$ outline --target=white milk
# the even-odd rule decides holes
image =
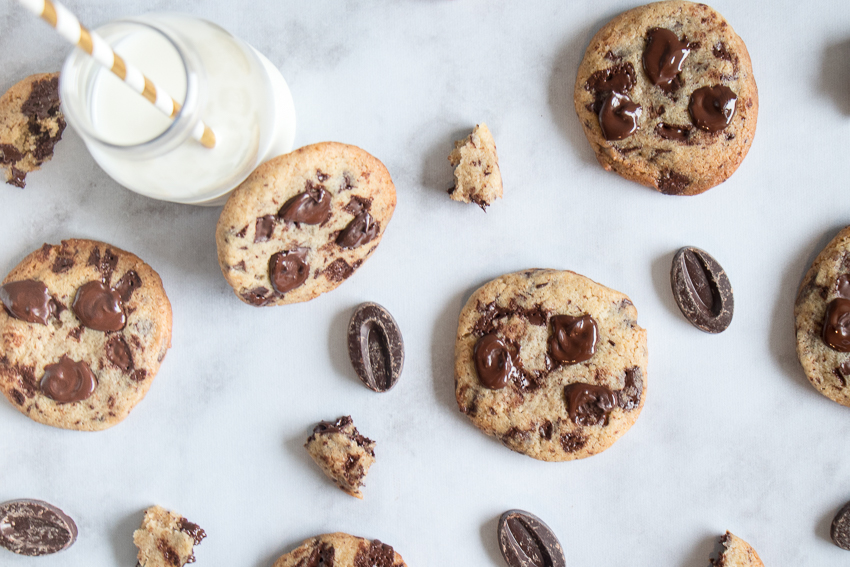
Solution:
[[[295,127],[294,108],[289,90],[279,71],[255,50],[213,24],[185,16],[161,14],[108,24],[98,30],[120,56],[133,64],[184,107],[173,121],[107,70],[101,68],[79,51],[68,57],[59,82],[63,106],[68,122],[80,133],[98,164],[114,179],[131,190],[157,199],[196,204],[218,204],[263,161],[292,149]],[[216,146],[209,150],[191,138],[190,131],[201,118],[216,133]]]

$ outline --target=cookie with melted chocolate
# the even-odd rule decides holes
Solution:
[[[457,405],[480,430],[499,439],[506,447],[540,460],[561,461],[584,458],[605,450],[627,431],[636,420],[645,402],[647,383],[647,356],[646,333],[637,323],[637,311],[627,296],[572,272],[536,269],[504,275],[482,286],[470,298],[460,314],[455,351],[455,377]]]
[[[746,156],[755,134],[758,111],[758,92],[746,46],[724,18],[709,6],[680,0],[671,0],[644,5],[619,15],[601,29],[592,39],[579,68],[574,91],[575,110],[599,162],[605,169],[669,195],[696,195],[721,183],[731,176]]]
[[[359,433],[350,416],[343,416],[332,422],[322,421],[315,426],[305,445],[306,450],[321,469],[345,493],[363,500],[362,488],[364,484],[364,479],[375,459],[375,442]]]
[[[305,567],[310,566],[347,567],[407,567],[401,556],[393,547],[378,540],[370,540],[338,532],[314,537],[305,541],[296,549],[278,558],[272,567]]]
[[[840,404],[850,407],[850,225],[839,232],[829,244],[818,255],[803,280],[797,296],[794,310],[798,358],[807,377],[814,387],[824,395]]]
[[[196,524],[176,513],[165,509],[160,506],[152,506],[146,510],[140,528],[133,533],[133,541],[138,549],[138,567],[181,567],[187,564],[195,562],[194,549],[207,535],[205,531]]]
[[[170,304],[157,273],[137,256],[104,243],[87,240],[67,240],[58,245],[45,245],[25,258],[0,284],[0,390],[17,409],[35,421],[61,428],[90,431],[106,429],[123,420],[148,391],[170,344],[172,317]]]
[[[59,73],[45,73],[29,76],[11,87],[0,99],[0,168],[4,170],[6,183],[22,188],[25,187],[27,174],[38,169],[53,156],[54,147],[61,138],[66,124],[61,110],[58,89]]]
[[[334,142],[325,142],[304,147],[266,162],[255,170],[231,195],[220,216],[216,232],[219,263],[224,277],[242,301],[254,306],[272,306],[308,301],[337,287],[354,273],[376,249],[391,218],[396,204],[395,188],[387,169],[379,160],[357,147]]]
[[[454,169],[455,184],[448,192],[452,200],[468,203],[474,203],[484,210],[496,199],[502,197],[503,188],[495,142],[489,129],[484,122],[475,127],[466,138],[456,141],[453,150],[447,158]]]

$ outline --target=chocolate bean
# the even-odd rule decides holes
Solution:
[[[716,260],[705,251],[692,247],[684,247],[678,251],[673,260],[671,271],[671,283],[674,297],[685,318],[699,329],[709,333],[719,333],[725,330],[731,322],[734,308],[733,291],[726,273]]]
[[[378,304],[369,302],[357,307],[350,320],[348,330],[348,348],[350,359],[356,373],[365,386],[374,391],[381,393],[392,389],[399,380],[404,365],[404,344],[399,326],[387,310]]]
[[[511,567],[565,567],[566,563],[565,557],[561,544],[550,528],[539,518],[527,512],[514,509],[506,512],[500,517],[497,530],[500,549],[507,564]]]
[[[24,499],[0,503],[0,546],[14,553],[27,556],[39,556],[51,554],[64,550],[73,544],[77,536],[77,528],[75,522],[62,511],[49,503],[37,500]]]
[[[834,543],[842,549],[850,551],[850,502],[848,502],[838,512],[832,522],[830,531],[830,535]]]

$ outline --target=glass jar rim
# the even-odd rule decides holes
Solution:
[[[109,151],[139,155],[157,154],[166,151],[188,139],[200,119],[197,109],[202,107],[201,71],[202,67],[188,47],[162,22],[140,16],[112,21],[95,30],[106,39],[116,35],[123,35],[120,30],[121,26],[136,26],[150,30],[160,35],[175,49],[185,74],[186,86],[186,93],[180,109],[166,129],[150,139],[134,144],[117,144],[104,139],[93,126],[90,108],[78,108],[73,104],[65,104],[68,97],[62,96],[65,90],[80,87],[80,81],[91,82],[101,72],[109,72],[83,51],[75,48],[66,58],[60,74],[60,95],[66,116],[71,115],[69,119],[76,130],[80,131],[90,141]],[[86,98],[90,97],[91,83],[84,87]],[[86,118],[76,119],[76,113],[83,114]]]

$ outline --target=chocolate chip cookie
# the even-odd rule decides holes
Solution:
[[[56,427],[88,431],[102,430],[119,423],[146,394],[170,345],[172,317],[170,304],[157,273],[135,255],[104,243],[88,240],[67,240],[58,245],[45,245],[25,258],[3,281],[0,292],[0,390],[17,409],[35,421]]]
[[[573,272],[535,269],[504,275],[482,286],[472,295],[460,313],[455,354],[456,397],[459,407],[480,430],[499,439],[508,448],[544,461],[563,461],[588,457],[607,449],[634,424],[645,402],[647,385],[646,331],[637,325],[637,311],[628,297]]]
[[[711,559],[712,567],[765,567],[757,553],[748,543],[727,531],[725,535],[720,538],[720,541],[724,547],[717,559]]]
[[[0,167],[4,169],[6,182],[21,188],[25,187],[25,180],[27,173],[39,169],[42,164],[52,158],[55,144],[60,140],[66,124],[61,110],[58,89],[58,73],[33,75],[24,79],[13,86],[0,98]]]
[[[309,454],[327,476],[332,479],[340,489],[352,496],[363,499],[362,488],[364,484],[363,480],[375,460],[374,448],[376,443],[359,433],[350,416],[344,416],[333,422],[322,421],[314,428],[305,445]]]
[[[501,198],[503,189],[495,143],[491,134],[486,124],[477,125],[469,136],[455,142],[455,147],[449,156],[450,163],[454,167],[455,185],[449,192],[450,197],[456,201],[476,204],[484,210],[497,198]]]
[[[402,558],[392,547],[377,540],[370,541],[366,539],[342,533],[333,533],[318,536],[305,541],[301,546],[277,559],[272,567],[305,567],[309,566],[336,567],[407,567]]]
[[[195,562],[194,546],[199,544],[206,536],[205,531],[185,518],[160,506],[153,506],[145,511],[144,517],[140,528],[134,532],[133,537],[134,544],[138,547],[138,567],[181,567],[186,564]]]
[[[797,353],[806,375],[815,388],[829,398],[845,406],[850,406],[850,315],[850,227],[846,227],[838,233],[817,257],[803,280],[795,304],[795,313]]]
[[[758,110],[758,92],[746,46],[723,17],[709,6],[685,1],[673,0],[645,5],[620,14],[600,30],[591,41],[578,71],[574,97],[576,112],[599,162],[605,169],[669,195],[693,195],[701,193],[726,180],[738,167],[748,152],[755,133]]]
[[[242,301],[254,306],[282,305],[310,300],[337,287],[355,272],[377,247],[395,208],[396,198],[395,188],[388,172],[381,162],[360,148],[335,142],[326,142],[304,147],[260,165],[231,195],[219,219],[216,236],[220,266],[225,278]]]

